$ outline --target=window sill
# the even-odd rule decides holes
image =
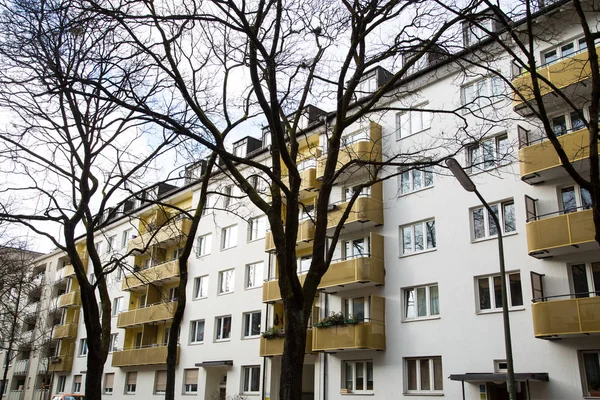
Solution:
[[[400,140],[406,139],[419,134],[425,132],[429,131],[431,128],[426,128],[415,132],[411,132],[410,134],[396,138],[397,141],[402,141]]]
[[[243,290],[252,290],[261,289],[262,287],[262,285],[259,286],[247,287]]]
[[[216,343],[224,343],[229,342],[232,340],[228,338],[226,339],[217,339],[213,342]]]
[[[358,391],[356,392],[351,392],[343,393],[345,392],[340,392],[340,395],[345,396],[374,396],[375,394],[375,393],[371,391],[369,392],[364,392]]]
[[[212,253],[205,253],[207,254],[196,255],[196,259],[204,258],[205,257],[210,255]]]
[[[404,323],[409,323],[423,321],[437,320],[441,319],[441,316],[438,315],[436,316],[420,317],[412,319],[405,319],[400,322]]]
[[[196,392],[183,392],[185,393],[181,393],[185,396],[196,396],[199,394]]]
[[[234,249],[238,246],[236,245],[237,246],[233,246],[226,248],[221,248],[221,251],[225,251],[229,250]]]
[[[219,296],[222,296],[229,295],[234,293],[234,291],[230,291],[232,292],[224,292],[216,294]]]
[[[399,258],[402,258],[414,256],[423,254],[433,252],[437,250],[437,246],[436,248],[426,250],[404,254],[400,255]]]
[[[192,301],[194,301],[206,299],[208,298],[208,296],[205,296],[201,297],[193,298]]]
[[[202,342],[189,342],[189,344],[187,345],[191,346],[202,345],[204,344],[203,340]]]
[[[247,336],[242,338],[242,340],[255,340],[260,338],[261,336],[259,335],[255,335],[257,336]]]
[[[254,238],[256,239],[251,239],[247,240],[247,242],[248,244],[260,241],[265,239],[266,236],[261,236],[263,237]]]
[[[415,190],[410,192],[404,193],[399,194],[398,197],[399,198],[405,197],[410,195],[418,193],[434,188],[435,185],[433,183],[432,185]]]
[[[495,314],[502,313],[502,308],[498,308],[500,309],[491,310],[477,311],[476,314],[479,315]],[[508,312],[513,312],[524,311],[526,307],[522,306],[518,306],[520,307],[515,307],[509,308]]]
[[[416,393],[404,392],[403,395],[406,396],[444,396],[444,393],[436,392],[428,392]]]
[[[499,237],[496,235],[494,236],[490,236],[482,238],[472,240],[471,243],[475,244],[476,243],[484,242],[492,240],[495,240]],[[509,237],[512,236],[516,235],[519,233],[517,231],[513,231],[515,232],[503,233],[503,238]]]

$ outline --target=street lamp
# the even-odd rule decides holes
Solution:
[[[476,188],[476,186],[457,161],[453,158],[449,158],[445,161],[447,166],[466,191],[475,193],[493,219],[495,224],[498,237],[498,246],[501,280],[502,313],[503,317],[505,348],[507,364],[507,384],[510,400],[516,400],[516,391],[512,350],[512,344],[510,332],[510,325],[508,309],[508,304],[507,287],[503,246],[502,229],[497,215],[491,208]]]

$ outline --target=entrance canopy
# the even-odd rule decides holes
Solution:
[[[463,374],[454,374],[449,377],[450,380],[467,382],[473,383],[484,382],[504,382],[508,379],[506,373],[467,373]],[[515,373],[515,381],[527,381],[534,380],[547,382],[549,379],[548,373]]]
[[[232,366],[233,364],[233,360],[220,360],[216,361],[205,361],[200,363],[196,363],[195,366],[200,367],[217,367]]]

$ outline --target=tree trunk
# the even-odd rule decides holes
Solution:
[[[306,321],[304,310],[294,307],[285,306],[285,330],[286,334],[282,359],[280,381],[280,387],[279,400],[301,400],[302,388],[302,376],[307,334],[306,325]]]
[[[8,344],[6,355],[5,365],[3,367],[3,375],[2,382],[0,382],[0,396],[3,396],[5,389],[6,383],[9,367],[10,362],[10,358],[12,355],[12,348],[14,344],[16,331],[17,322],[19,311],[19,304],[21,295],[22,285],[20,284],[18,285],[17,298],[15,304],[15,308],[14,312],[12,316],[12,322],[11,331],[9,339]]]

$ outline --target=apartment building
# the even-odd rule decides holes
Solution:
[[[390,167],[384,172],[394,176],[362,191],[345,224],[333,261],[319,287],[307,338],[303,377],[303,394],[306,399],[342,399],[347,396],[386,398],[506,399],[506,365],[502,321],[496,227],[475,195],[464,191],[454,178],[437,168],[399,170]],[[510,91],[485,71],[460,69],[441,56],[431,57],[401,86],[394,104],[426,109],[470,108],[456,115],[421,112],[379,113],[347,130],[339,164],[355,157],[381,162],[396,154],[417,152],[422,159],[460,148],[457,158],[498,214],[503,230],[518,400],[600,398],[600,249],[595,241],[589,193],[577,186],[564,171],[552,147],[544,140],[536,120]],[[194,255],[190,260],[186,312],[180,329],[176,397],[277,399],[285,331],[273,241],[265,219],[224,176],[215,173],[210,189],[223,195],[211,195],[195,239]],[[177,299],[178,257],[183,238],[189,233],[191,222],[174,210],[191,210],[198,202],[198,183],[204,164],[200,162],[186,168],[186,186],[158,185],[120,204],[106,215],[109,221],[94,243],[103,256],[139,249],[129,262],[137,274],[113,273],[108,282],[113,312],[111,350],[105,368],[103,391],[106,398],[160,398],[166,386],[166,344]],[[57,304],[48,326],[54,326],[48,352],[38,356],[37,369],[30,366],[26,388],[32,392],[51,386],[52,393],[83,391],[85,379],[87,346],[74,273],[63,254],[55,253],[40,258],[35,267],[46,271],[46,304]],[[565,26],[560,37],[538,42],[539,72],[559,83],[588,116],[590,71],[583,61],[588,52],[572,11],[567,7],[544,21]],[[298,271],[301,280],[310,262],[314,226],[312,218],[326,155],[322,109],[307,108],[299,167],[303,177],[300,197],[304,204],[297,241]],[[588,153],[584,149],[590,135],[580,117],[549,91],[543,96],[552,104],[553,126],[577,169],[585,172]],[[342,175],[330,199],[328,230],[337,224],[355,187],[366,180],[370,171],[365,166]],[[268,140],[246,137],[233,144],[235,154],[269,165]],[[494,67],[511,78],[515,86],[527,85],[527,75],[515,72],[506,54],[498,49]],[[361,89],[367,92],[380,86],[389,73],[380,67],[366,74]],[[466,29],[466,43],[476,46],[481,37]],[[164,201],[174,207],[157,207],[143,197]],[[492,124],[481,123],[481,116],[495,116]]]

